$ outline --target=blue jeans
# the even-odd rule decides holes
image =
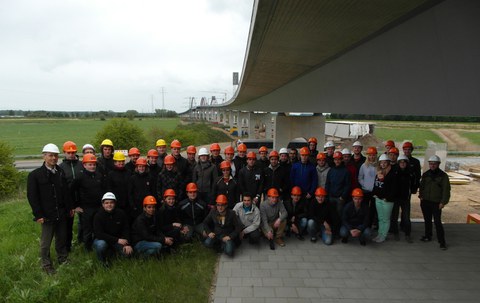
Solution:
[[[365,241],[371,237],[371,229],[369,228],[365,228],[363,232],[362,231],[358,239],[361,241]],[[343,238],[347,238],[347,240],[350,236],[350,230],[344,225],[343,224],[340,230],[340,236]]]
[[[327,234],[324,225],[318,226],[318,225],[313,219],[309,219],[307,223],[307,230],[311,238],[316,237],[319,232],[321,233],[321,237],[324,244],[329,245],[333,244],[332,243],[332,234]]]
[[[224,237],[222,236],[214,236],[216,237],[212,238],[207,237],[204,242],[204,245],[208,248],[213,248],[216,246],[220,246],[220,248],[225,254],[229,256],[233,256],[235,247],[233,240],[229,240],[225,242],[224,242],[220,239]]]
[[[159,242],[140,241],[135,245],[134,249],[137,253],[145,257],[148,257],[153,255],[157,255],[160,253],[162,246],[163,245]]]
[[[125,256],[123,252],[123,246],[117,243],[116,242],[114,246],[109,245],[106,241],[97,239],[94,239],[92,247],[96,254],[98,260],[104,263],[106,262],[107,255],[112,251],[121,254]]]
[[[307,228],[307,224],[308,220],[307,218],[303,218],[298,221],[297,223],[297,227],[300,235],[303,235],[305,232]],[[291,226],[289,226],[289,230],[291,231]]]
[[[390,226],[391,215],[394,203],[392,202],[388,202],[385,200],[378,198],[376,198],[376,206],[379,224],[378,233],[381,237],[386,238],[389,230]]]

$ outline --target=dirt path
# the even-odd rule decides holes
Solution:
[[[447,144],[448,150],[463,151],[476,151],[480,150],[480,146],[474,144],[466,138],[462,136],[457,132],[459,130],[451,129],[445,129],[431,129],[431,131],[435,133],[443,139]]]

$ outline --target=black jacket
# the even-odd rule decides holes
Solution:
[[[228,204],[228,208],[231,209],[240,201],[239,199],[240,195],[237,181],[232,177],[231,176],[227,183],[224,181],[223,177],[219,177],[215,183],[214,187],[213,196],[214,198],[221,194],[225,195],[227,196]],[[208,202],[211,204],[215,204],[214,200]]]
[[[162,231],[166,233],[174,229],[173,225],[171,224],[176,223],[181,223],[181,215],[180,211],[177,206],[170,207],[165,202],[160,208],[158,212],[158,216],[161,223],[161,227]]]
[[[134,218],[138,216],[143,210],[143,200],[146,196],[151,195],[155,196],[154,190],[152,186],[153,185],[151,181],[150,176],[147,171],[141,174],[137,172],[130,176],[128,187],[129,206],[132,212]]]
[[[75,200],[74,206],[77,207],[78,206],[84,208],[96,208],[101,206],[101,199],[103,195],[106,191],[106,184],[105,180],[102,175],[98,170],[94,172],[90,172],[86,170],[83,170],[82,174],[80,174],[78,178],[73,181],[72,186],[72,198],[78,197],[76,202]]]
[[[314,220],[318,226],[323,225],[325,221],[329,224],[331,225],[333,222],[333,218],[336,213],[336,209],[335,211],[332,206],[329,205],[328,201],[325,200],[322,204],[318,203],[315,198],[309,202],[308,207],[308,218]]]
[[[68,194],[68,187],[64,171],[57,165],[55,168],[57,173],[51,173],[46,167],[44,163],[41,167],[36,169],[29,173],[27,184],[27,196],[35,220],[43,218],[47,221],[57,221],[66,219],[69,212],[72,208],[70,196]]]
[[[242,168],[247,166],[247,158],[245,157],[242,158],[237,155],[237,156],[234,157],[233,162],[235,166],[236,170],[236,175],[235,177],[238,181],[238,175],[240,171]]]
[[[207,235],[211,232],[215,233],[217,237],[229,236],[232,240],[238,237],[243,228],[242,224],[233,210],[227,209],[225,213],[224,221],[220,221],[221,217],[216,209],[212,209],[204,221],[204,228]]]
[[[186,225],[194,226],[199,224],[203,222],[205,218],[208,213],[208,209],[206,203],[202,201],[197,198],[195,201],[190,201],[188,198],[183,200],[179,203],[178,207],[180,211],[181,219],[181,224]]]
[[[126,239],[130,242],[130,236],[129,221],[126,214],[120,209],[115,209],[111,212],[107,212],[102,207],[94,216],[93,226],[94,234],[95,239],[103,240],[107,242],[108,244],[113,245],[117,243],[118,239]]]
[[[250,169],[247,165],[240,170],[238,176],[238,180],[240,191],[240,193],[248,192],[257,197],[260,198],[263,192],[263,182],[264,176],[262,170],[261,170],[255,166]]]
[[[265,195],[269,188],[276,188],[279,192],[280,196],[284,197],[288,196],[289,188],[288,189],[289,179],[289,174],[287,175],[284,167],[279,165],[274,170],[270,165],[264,169],[264,180],[263,187]]]
[[[65,174],[65,177],[67,180],[68,185],[70,186],[74,179],[76,179],[81,173],[83,169],[83,165],[82,164],[80,160],[79,162],[78,155],[75,160],[71,160],[63,159],[62,163],[59,165],[63,170]]]
[[[305,199],[300,199],[297,203],[293,203],[292,199],[288,199],[283,202],[288,214],[287,219],[287,224],[289,225],[294,224],[298,226],[300,221],[302,218],[306,218],[308,215],[308,203]],[[292,220],[293,217],[295,217],[293,221]]]
[[[107,191],[114,193],[117,199],[116,207],[117,207],[123,210],[128,210],[128,186],[131,174],[125,169],[120,170],[116,168],[109,172],[107,178]]]
[[[359,209],[356,209],[353,201],[346,204],[343,210],[342,217],[342,223],[348,230],[357,229],[363,232],[368,226],[369,220],[369,207],[367,203],[362,202]]]
[[[133,245],[141,241],[158,242],[165,244],[165,237],[161,229],[161,222],[156,214],[150,218],[144,212],[138,216],[135,220],[132,227],[131,238],[132,236]]]
[[[102,177],[106,177],[110,171],[114,169],[114,164],[113,159],[112,157],[107,159],[102,156],[97,159],[97,170],[104,176]]]
[[[397,177],[397,173],[395,169],[391,169],[387,175],[385,176],[383,180],[379,180],[378,175],[376,176],[373,190],[373,194],[379,198],[385,200],[389,202],[395,202],[397,198],[398,188]]]
[[[163,199],[163,194],[166,189],[173,189],[180,200],[184,193],[184,189],[185,185],[181,176],[175,169],[169,171],[164,167],[158,175],[157,184],[157,195],[159,199]]]

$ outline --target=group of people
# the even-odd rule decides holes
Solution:
[[[48,273],[55,272],[50,256],[50,248],[53,238],[59,264],[67,262],[68,253],[72,248],[74,216],[79,215],[77,238],[87,250],[94,250],[99,260],[108,265],[108,256],[114,252],[127,256],[135,254],[146,257],[165,251],[174,251],[178,245],[197,237],[208,247],[215,248],[231,256],[243,240],[256,245],[265,237],[271,249],[285,245],[284,235],[292,235],[303,241],[307,234],[314,243],[320,238],[327,246],[337,239],[346,244],[350,238],[358,238],[361,245],[365,245],[371,238],[373,229],[378,228],[378,232],[373,241],[380,243],[385,241],[390,231],[398,241],[400,228],[404,232],[406,241],[411,243],[410,196],[418,192],[425,221],[425,233],[421,240],[427,242],[432,240],[432,217],[435,223],[438,241],[442,249],[447,249],[441,218],[441,210],[448,203],[450,192],[448,176],[439,168],[440,158],[434,156],[429,159],[430,169],[421,175],[420,161],[412,156],[413,146],[411,142],[404,142],[402,156],[392,140],[385,144],[386,151],[378,157],[377,147],[368,147],[365,158],[362,144],[357,140],[350,149],[337,150],[334,142],[328,141],[321,152],[317,151],[317,139],[312,137],[301,150],[281,148],[278,152],[262,147],[258,150],[259,158],[254,151],[247,152],[246,144],[240,144],[235,148],[229,146],[224,149],[223,159],[219,143],[213,143],[209,148],[200,148],[198,154],[195,146],[187,146],[185,159],[180,153],[182,147],[180,141],[172,140],[169,155],[165,140],[159,139],[143,158],[139,149],[134,146],[128,150],[129,162],[121,151],[115,151],[113,142],[107,138],[101,142],[99,158],[92,144],[83,145],[81,160],[74,142],[68,141],[63,144],[64,160],[58,165],[60,151],[56,145],[49,143],[42,149],[44,165],[28,174],[27,195],[36,222],[41,224],[40,252],[42,267]]]

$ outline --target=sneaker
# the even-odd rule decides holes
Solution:
[[[70,263],[70,259],[66,258],[59,258],[58,261],[59,265],[66,265]]]
[[[348,242],[348,238],[346,237],[342,237],[341,242],[343,243],[347,243]]]
[[[413,243],[413,240],[411,236],[405,236],[405,239],[407,243]]]
[[[56,271],[53,267],[54,266],[48,265],[46,266],[45,266],[42,268],[44,272],[48,274],[49,275],[53,275],[57,272]]]
[[[420,240],[420,241],[424,242],[428,242],[432,241],[432,238],[427,236],[422,236]]]
[[[317,238],[315,237],[311,237],[310,241],[313,243],[315,243],[317,240]]]
[[[275,250],[275,244],[273,240],[269,240],[269,245],[271,250]]]
[[[375,240],[374,238],[374,242],[379,243],[381,243],[385,242],[386,238],[385,240],[385,237],[382,236],[378,236]]]
[[[298,234],[296,234],[296,238],[302,241],[303,241],[306,239],[302,236],[304,235]]]
[[[276,238],[275,241],[276,244],[282,247],[286,246],[285,245],[285,243],[283,239],[281,238]]]
[[[440,245],[440,249],[443,250],[447,250],[447,247],[445,243],[441,243]]]
[[[378,235],[371,240],[374,242],[376,242],[378,240],[379,236],[380,235]]]

